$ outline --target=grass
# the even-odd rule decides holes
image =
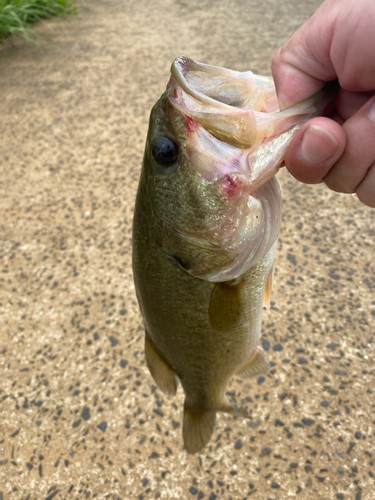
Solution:
[[[73,6],[75,0],[0,0],[0,42],[12,35],[17,35],[29,41],[36,41],[37,38],[40,38],[34,30],[30,26],[32,23],[55,16],[65,16],[70,13],[78,11]]]

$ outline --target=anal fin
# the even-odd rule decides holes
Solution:
[[[209,441],[212,435],[214,429],[216,414],[216,410],[211,410],[199,413],[192,412],[185,403],[184,407],[183,428],[183,436],[186,449],[188,453],[196,453],[202,450]]]
[[[239,377],[244,377],[248,378],[266,374],[271,368],[269,363],[262,349],[258,347],[255,353],[251,358],[249,362],[240,370],[235,374]]]
[[[178,380],[174,372],[164,360],[156,351],[146,332],[145,343],[145,356],[148,368],[157,385],[162,392],[169,395],[175,395],[176,393]]]
[[[241,406],[227,401],[219,410],[229,414],[249,419],[253,418],[252,417],[247,411],[244,407]]]

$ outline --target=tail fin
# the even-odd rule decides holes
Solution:
[[[185,403],[184,407],[183,428],[183,436],[186,449],[188,453],[196,453],[202,450],[209,441],[212,435],[214,429],[216,414],[216,410],[211,410],[200,413],[192,413]]]

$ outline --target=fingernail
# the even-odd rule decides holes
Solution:
[[[375,122],[375,98],[373,98],[373,101],[369,109],[368,115],[371,120],[371,121]]]
[[[336,152],[338,148],[338,143],[335,138],[330,132],[323,128],[315,125],[311,125],[306,128],[300,146],[300,153],[304,161],[311,163],[321,163],[331,158]]]

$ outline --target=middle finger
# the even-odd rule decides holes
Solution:
[[[345,121],[352,117],[372,96],[374,92],[351,92],[340,88],[337,96],[335,102],[335,107],[337,112],[343,121]]]
[[[353,193],[366,175],[368,169],[375,162],[375,96],[374,96],[342,125],[343,129],[346,135],[347,141],[344,152],[325,177],[324,180],[328,187],[335,191],[347,193]]]

